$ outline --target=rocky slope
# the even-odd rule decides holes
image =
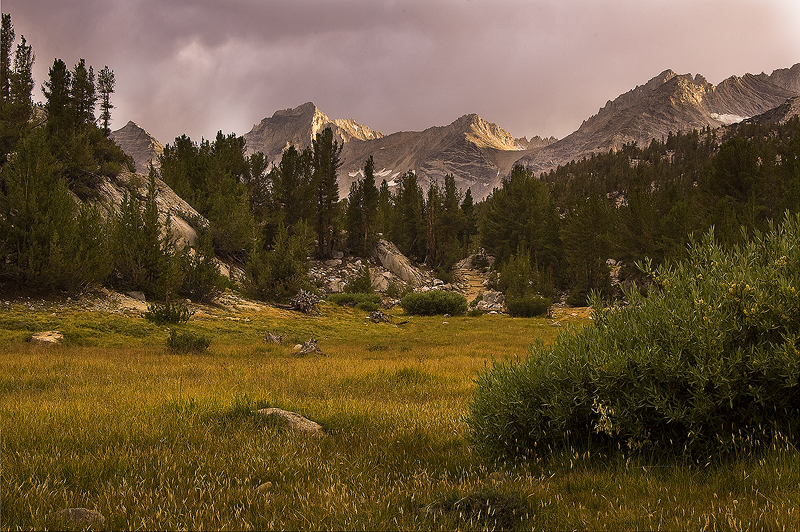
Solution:
[[[800,63],[791,68],[776,71],[772,74],[732,76],[715,87],[700,75],[679,75],[668,69],[647,82],[609,102],[595,115],[586,120],[579,129],[563,139],[519,160],[538,174],[560,165],[592,154],[616,150],[626,143],[635,142],[645,146],[653,139],[665,138],[670,132],[685,131],[707,127],[715,128],[744,120],[780,106],[790,98],[800,95]]]
[[[160,166],[159,158],[165,147],[156,139],[145,130],[132,121],[129,121],[124,127],[111,133],[111,138],[122,148],[125,153],[129,155],[134,159],[136,172],[142,174],[148,174],[150,164],[157,168]]]

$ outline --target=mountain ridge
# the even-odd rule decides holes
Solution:
[[[262,151],[271,163],[278,164],[284,150],[291,144],[301,150],[311,145],[314,135],[330,126],[336,139],[343,145],[339,181],[340,194],[344,195],[352,182],[360,176],[366,158],[373,156],[377,178],[391,182],[400,174],[410,170],[415,172],[421,185],[442,181],[445,175],[452,174],[460,190],[471,188],[473,197],[478,200],[485,198],[494,188],[499,186],[515,164],[523,164],[539,175],[563,164],[599,153],[618,150],[626,143],[648,144],[653,139],[666,138],[669,133],[710,127],[716,128],[757,116],[762,116],[800,95],[800,62],[789,68],[775,70],[770,74],[731,76],[714,86],[701,74],[679,74],[668,68],[646,82],[610,100],[575,131],[560,140],[552,137],[516,138],[501,127],[473,113],[463,115],[447,125],[430,127],[422,131],[402,131],[385,135],[351,119],[331,119],[311,102],[278,111],[257,123],[244,135],[248,153]],[[123,130],[130,127],[127,139],[120,135],[124,150],[133,156],[139,171],[140,161],[157,163],[157,156],[144,157],[147,147],[131,147],[134,132],[130,122]],[[785,108],[786,113],[797,113],[797,103]],[[139,134],[140,141],[147,144],[149,135]]]

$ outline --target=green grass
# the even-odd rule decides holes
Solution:
[[[546,320],[487,315],[480,317],[408,317],[400,308],[390,311],[395,324],[370,322],[363,311],[323,303],[321,317],[276,310],[229,312],[216,307],[196,315],[180,329],[213,339],[208,350],[198,354],[171,354],[165,344],[170,332],[138,316],[0,306],[0,526],[4,530],[44,529],[50,514],[66,507],[87,507],[103,513],[109,529],[216,529],[481,530],[497,528],[642,530],[647,529],[793,529],[798,521],[798,453],[788,445],[707,468],[643,457],[629,460],[562,453],[546,461],[489,464],[468,445],[466,417],[475,389],[474,379],[489,360],[523,356],[535,338],[550,343],[559,331]],[[327,434],[321,437],[294,433],[275,420],[252,415],[249,410],[271,405],[294,411],[322,424]],[[66,334],[63,347],[40,348],[25,342],[34,331],[57,328]],[[291,346],[315,337],[326,356],[296,356]],[[263,343],[264,330],[288,335],[284,346]]]

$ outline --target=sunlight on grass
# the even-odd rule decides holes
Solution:
[[[2,441],[2,527],[7,530],[48,528],[50,514],[67,507],[86,507],[103,513],[108,528],[273,530],[320,529],[483,530],[497,528],[538,529],[792,529],[798,520],[798,454],[788,446],[713,469],[618,459],[592,460],[566,453],[547,462],[487,463],[467,445],[465,416],[475,387],[473,380],[490,360],[524,355],[535,338],[550,343],[558,331],[546,320],[485,316],[478,318],[407,317],[400,309],[391,312],[394,323],[374,324],[360,311],[323,304],[321,317],[252,312],[237,314],[238,321],[206,317],[191,320],[183,329],[213,338],[209,350],[201,354],[171,355],[164,346],[170,331],[137,317],[94,313],[9,311],[0,316],[0,437]],[[267,405],[297,412],[323,425],[325,436],[295,433],[282,424],[250,413]],[[48,349],[25,342],[36,329],[64,330],[65,345]],[[291,345],[315,337],[326,356],[297,356]],[[269,345],[262,341],[265,329],[288,335],[286,345]]]

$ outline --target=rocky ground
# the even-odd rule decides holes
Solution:
[[[488,268],[491,264],[491,257],[473,255],[457,264],[451,284],[436,279],[430,271],[415,267],[413,277],[418,286],[412,286],[398,275],[382,265],[377,259],[368,260],[341,255],[325,262],[313,261],[309,273],[309,280],[324,294],[341,292],[362,272],[365,265],[369,267],[373,287],[394,303],[398,301],[399,295],[410,288],[420,291],[439,289],[459,292],[465,296],[468,302],[481,298],[478,308],[486,312],[503,313],[502,294],[488,289]],[[34,311],[55,313],[64,310],[76,310],[127,314],[139,316],[147,310],[148,302],[143,294],[136,292],[120,292],[99,287],[76,296],[53,294],[47,297],[37,297],[8,294],[0,294],[0,310],[20,307]],[[243,314],[258,312],[286,318],[294,316],[293,311],[250,299],[230,290],[226,290],[210,304],[197,304],[185,301],[197,318],[241,320]],[[592,309],[568,307],[558,301],[551,310],[551,318],[556,321],[565,317],[589,318]]]

